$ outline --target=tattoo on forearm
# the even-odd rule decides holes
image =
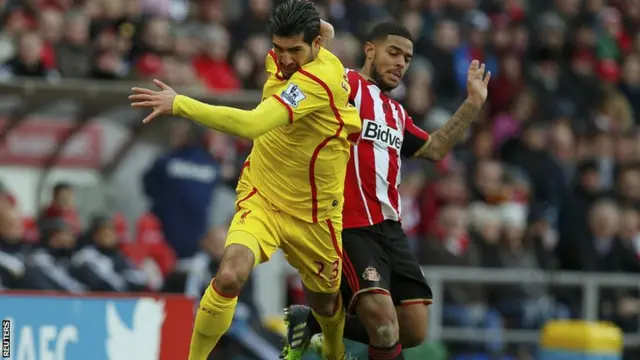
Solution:
[[[442,160],[458,141],[460,141],[482,107],[467,100],[459,108],[449,120],[439,129],[432,134],[429,142],[415,155],[434,160]]]

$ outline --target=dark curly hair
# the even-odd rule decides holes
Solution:
[[[319,13],[312,2],[308,0],[286,0],[275,8],[270,16],[269,23],[270,30],[272,35],[287,37],[296,36],[302,33],[304,42],[310,44],[320,35],[320,17]]]

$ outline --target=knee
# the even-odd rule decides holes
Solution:
[[[371,340],[372,345],[387,347],[395,345],[399,339],[399,333],[397,317],[391,298],[387,295],[377,294],[362,294],[356,305],[356,310],[358,315],[363,321]]]
[[[245,274],[241,271],[237,269],[226,267],[221,267],[217,273],[214,280],[214,286],[216,290],[223,294],[234,295],[239,293],[246,282],[248,278],[248,274]]]

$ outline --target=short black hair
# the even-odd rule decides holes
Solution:
[[[320,35],[320,15],[314,4],[308,0],[287,0],[275,8],[272,13],[269,20],[269,26],[272,35],[287,37],[303,34],[303,41],[310,44]]]
[[[367,36],[366,39],[367,42],[372,42],[382,40],[386,40],[388,36],[394,35],[395,36],[399,36],[407,39],[413,42],[413,39],[411,33],[405,26],[395,22],[384,22],[378,24],[374,26]]]
[[[56,196],[62,191],[70,189],[72,189],[72,185],[70,183],[66,182],[60,182],[56,184],[55,185],[53,189],[53,195]]]

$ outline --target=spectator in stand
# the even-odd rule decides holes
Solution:
[[[636,134],[633,132],[629,132],[619,137],[619,138],[616,144],[616,152],[615,156],[616,166],[616,173],[619,173],[620,169],[625,167],[630,166],[637,162],[639,155],[638,151],[638,147],[636,143]]]
[[[0,77],[7,79],[17,76],[36,77],[53,79],[57,77],[57,73],[48,68],[42,57],[43,49],[43,40],[37,32],[28,32],[21,35],[19,40],[18,49],[16,56],[4,63],[0,68]]]
[[[594,202],[602,196],[601,181],[598,172],[598,163],[593,160],[586,160],[578,165],[576,172],[575,181],[573,185],[565,195],[562,205],[558,223],[560,242],[559,252],[567,251],[567,254],[561,255],[560,253],[556,254],[561,257],[570,257],[575,244],[571,243],[588,235],[585,234],[588,228],[588,212]]]
[[[418,231],[420,236],[424,237],[433,233],[433,231],[437,226],[437,221],[438,215],[442,208],[448,205],[466,206],[469,196],[469,191],[462,176],[454,172],[448,172],[434,183],[428,183],[424,186],[418,202],[420,206],[420,226]]]
[[[491,204],[498,204],[505,200],[505,194],[502,181],[504,173],[504,169],[503,164],[495,160],[482,160],[477,166],[475,170],[472,174],[473,178],[470,186],[472,194],[471,199]]]
[[[267,33],[268,29],[268,21],[273,4],[272,5],[272,0],[250,0],[249,3],[241,17],[236,21],[232,28],[232,32],[234,37],[234,42],[242,44],[253,35],[261,35]]]
[[[0,289],[14,289],[23,287],[26,270],[26,256],[29,248],[24,242],[22,238],[23,229],[22,226],[22,220],[16,207],[12,206],[7,202],[0,204]]]
[[[454,69],[459,92],[465,91],[466,87],[466,77],[467,69],[472,60],[475,59],[485,64],[488,71],[495,75],[499,75],[498,62],[488,46],[487,36],[491,26],[490,20],[484,12],[474,9],[465,13],[462,28],[463,37],[465,40],[462,45],[455,50],[454,57]]]
[[[234,70],[228,60],[230,49],[230,36],[225,28],[218,26],[213,26],[205,30],[204,36],[205,38],[201,54],[194,59],[193,65],[197,74],[208,88],[213,91],[231,91],[240,90],[241,84],[236,76]]]
[[[502,290],[495,298],[499,300],[495,305],[504,317],[513,320],[516,326],[521,328],[538,329],[548,321],[554,319],[565,319],[570,317],[570,313],[567,307],[555,301],[545,285],[539,284],[526,284],[522,285],[501,286]],[[527,208],[520,204],[511,203],[501,205],[500,210],[504,235],[498,254],[500,267],[525,271],[530,270],[541,270],[542,268],[538,260],[534,243],[526,242]]]
[[[426,240],[423,244],[419,257],[421,263],[436,266],[477,267],[482,266],[482,253],[475,243],[470,242],[468,231],[468,215],[465,208],[450,206],[443,209],[438,216],[438,222],[439,228],[436,235]],[[496,310],[487,308],[488,296],[483,285],[467,283],[457,285],[451,283],[445,290],[443,316],[445,324],[467,328],[483,329],[491,334],[491,340],[486,343],[486,350],[490,353],[496,355],[503,351],[502,332],[502,318]]]
[[[26,285],[29,288],[41,290],[52,290],[75,293],[82,293],[88,291],[87,287],[83,284],[70,273],[71,263],[71,258],[75,251],[77,241],[72,230],[65,220],[58,218],[49,218],[42,221],[40,233],[42,234],[39,248],[34,251],[28,258],[27,264],[27,271],[32,274],[34,281]]]
[[[640,254],[640,213],[635,209],[631,208],[627,208],[622,211],[621,219],[620,238],[622,247],[625,251],[636,256],[629,256],[628,261],[624,267],[625,272],[636,274],[640,273],[640,263],[638,254]],[[617,311],[612,320],[626,332],[636,332],[638,327],[638,315],[640,315],[640,299],[637,289],[621,289],[616,293],[617,303]]]
[[[45,66],[48,69],[56,69],[57,67],[55,47],[62,37],[64,26],[64,17],[62,12],[52,8],[45,8],[38,15],[39,33],[43,40],[43,47],[41,56]]]
[[[626,206],[633,207],[640,210],[640,166],[636,165],[629,165],[622,168],[618,171],[616,191],[617,192],[616,196],[619,204]]]
[[[52,200],[49,206],[43,210],[40,216],[40,220],[42,221],[53,218],[61,218],[67,222],[76,235],[81,233],[81,226],[79,216],[76,209],[76,200],[74,191],[72,185],[66,182],[60,182],[55,185],[53,189]]]
[[[510,107],[516,100],[519,94],[525,90],[525,82],[524,75],[520,59],[516,54],[510,53],[501,59],[499,75],[491,82],[489,90],[491,94],[490,109],[492,115],[508,112]]]
[[[529,89],[524,89],[523,91],[516,94],[509,105],[505,112],[497,113],[493,120],[492,129],[492,133],[495,139],[495,144],[497,150],[506,142],[518,136],[522,131],[524,124],[530,123],[534,114],[534,110],[536,106],[536,100],[534,92]],[[497,104],[496,109],[501,107]]]
[[[566,251],[558,254],[561,268],[565,270],[590,271],[615,271],[619,270],[619,247],[620,243],[617,237],[617,233],[619,229],[620,211],[616,203],[609,199],[602,199],[595,202],[589,209],[588,225],[589,233],[576,233],[572,239],[573,243],[568,243],[567,239],[562,239],[560,244]]]
[[[623,65],[621,82],[620,86],[620,90],[626,97],[632,108],[634,116],[634,122],[636,126],[640,125],[640,55],[635,53],[626,57]]]
[[[78,78],[87,78],[91,73],[91,64],[94,50],[91,45],[89,35],[89,20],[86,15],[78,11],[73,11],[65,15],[65,20],[63,37],[57,45],[55,49],[57,66],[60,72],[63,77]]]
[[[220,165],[210,154],[205,147],[203,134],[201,128],[185,122],[177,122],[172,124],[171,133],[173,150],[157,159],[151,167],[145,174],[143,180],[143,187],[148,198],[151,203],[151,211],[160,219],[167,242],[174,250],[179,258],[192,257],[198,250],[200,241],[208,229],[210,216],[209,212],[214,190],[220,179]]]
[[[532,205],[544,204],[550,213],[557,215],[559,211],[562,200],[562,195],[565,190],[567,182],[564,177],[564,174],[560,166],[547,149],[547,132],[545,127],[541,123],[533,122],[526,125],[526,128],[523,130],[521,139],[513,139],[505,143],[501,149],[501,158],[506,162],[512,165],[521,167],[527,174],[531,182],[534,198],[532,199]]]
[[[550,133],[549,146],[551,153],[561,169],[563,177],[565,180],[565,188],[564,192],[566,192],[571,184],[571,182],[575,175],[575,163],[576,159],[575,144],[575,137],[568,121],[560,120],[553,123]]]
[[[176,261],[176,257],[174,251],[166,242],[162,229],[162,225],[155,215],[148,213],[141,215],[137,222],[135,237],[132,241],[127,241],[123,236],[123,227],[127,227],[126,220],[119,216],[114,217],[114,222],[120,243],[120,248],[125,255],[139,268],[147,275],[149,289],[156,291],[161,289],[164,283],[165,278],[174,268]]]
[[[469,173],[474,173],[476,169],[477,164],[481,163],[484,161],[495,158],[494,153],[495,153],[494,148],[495,147],[493,134],[487,129],[477,131],[474,137],[470,140],[469,149],[467,149],[459,155],[459,158]]]
[[[83,240],[84,244],[71,258],[72,273],[92,291],[103,291],[122,292],[129,291],[138,292],[147,289],[147,278],[144,272],[136,268],[125,256],[120,250],[118,240],[113,222],[110,218],[103,216],[95,216],[88,232]]]
[[[442,19],[436,23],[436,28],[431,40],[425,48],[415,48],[418,53],[427,57],[431,63],[434,71],[433,90],[438,96],[448,100],[457,99],[459,92],[455,80],[453,52],[460,44],[460,32],[459,25],[454,21],[450,19]]]

